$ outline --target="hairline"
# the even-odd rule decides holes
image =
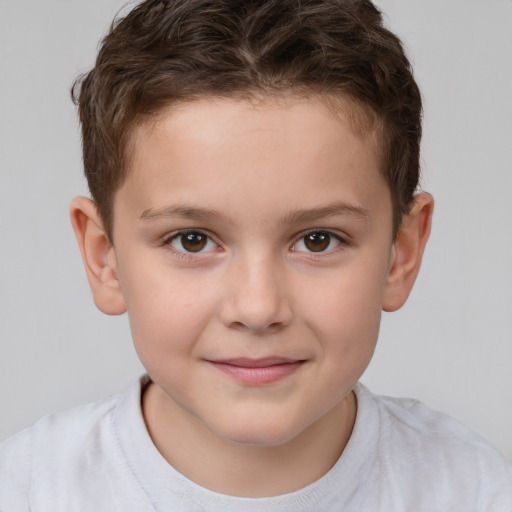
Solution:
[[[167,117],[181,108],[203,101],[228,101],[241,102],[248,101],[256,107],[260,105],[283,105],[290,101],[307,101],[315,98],[320,100],[338,122],[347,123],[353,134],[360,138],[366,139],[372,147],[378,162],[379,171],[385,181],[390,193],[392,192],[384,166],[384,146],[386,142],[384,134],[384,122],[371,106],[354,97],[350,93],[343,91],[334,91],[304,86],[293,86],[288,88],[282,87],[269,90],[253,89],[244,89],[221,93],[205,91],[177,99],[171,99],[152,111],[135,114],[127,124],[121,147],[121,170],[119,180],[110,197],[109,218],[103,219],[109,240],[113,245],[114,213],[115,196],[133,171],[133,164],[138,131],[146,129],[151,130]],[[398,226],[394,226],[394,234],[398,230]],[[393,214],[393,225],[395,220]],[[393,203],[393,212],[395,207]]]

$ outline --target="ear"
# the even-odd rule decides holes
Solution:
[[[413,206],[410,212],[402,219],[402,223],[393,245],[389,271],[386,282],[382,310],[387,311],[394,311],[402,307],[409,295],[417,276],[426,244],[430,234],[434,201],[431,195],[426,193],[420,193],[415,196]]]
[[[92,291],[95,304],[103,312],[110,315],[118,315],[127,311],[117,274],[117,262],[114,248],[110,242],[95,204],[89,199],[85,197],[77,197],[71,203],[70,212],[71,220],[80,249],[88,280]]]

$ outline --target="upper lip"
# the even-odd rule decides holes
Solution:
[[[250,368],[263,368],[277,365],[297,363],[304,361],[299,359],[293,359],[281,357],[267,357],[263,358],[232,358],[219,360],[215,360],[211,361],[212,363],[223,364],[241,367]]]

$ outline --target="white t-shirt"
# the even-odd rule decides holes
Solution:
[[[447,416],[429,409],[416,400],[391,398],[374,395],[359,383],[355,388],[358,410],[354,431],[341,457],[332,469],[319,480],[296,492],[270,498],[238,498],[212,492],[187,479],[166,462],[154,446],[146,429],[141,411],[141,389],[147,382],[147,376],[134,383],[125,394],[44,418],[0,445],[0,512],[7,512],[151,512],[193,512],[198,511],[241,512],[327,512],[331,511],[356,512],[390,511],[431,512],[512,511],[512,468],[492,446]]]

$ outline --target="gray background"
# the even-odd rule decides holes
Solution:
[[[423,187],[437,198],[433,232],[418,282],[407,305],[399,312],[384,315],[380,341],[373,361],[362,380],[375,391],[386,394],[418,397],[432,407],[451,414],[495,444],[511,460],[512,454],[512,11],[511,0],[381,0],[389,25],[405,40],[425,99],[425,131],[423,147]],[[87,193],[81,169],[79,133],[75,110],[69,98],[69,86],[75,76],[91,67],[99,40],[124,0],[27,0],[19,2],[0,0],[0,440],[32,422],[42,415],[119,392],[143,370],[132,347],[126,317],[107,317],[98,312],[93,304],[68,218],[68,205],[73,196]]]

